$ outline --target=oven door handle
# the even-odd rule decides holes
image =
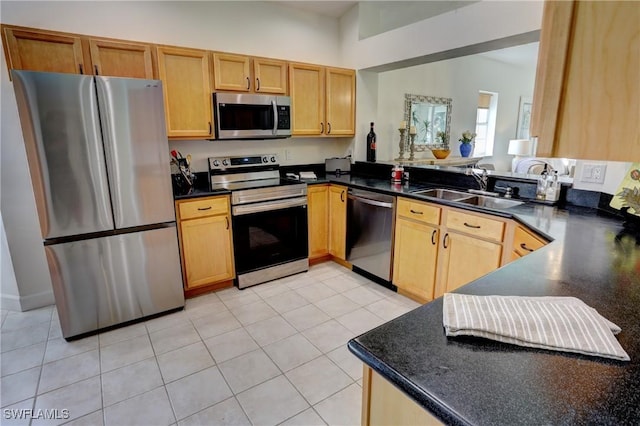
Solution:
[[[278,210],[287,208],[304,206],[305,208],[307,204],[307,198],[292,198],[290,199],[279,200],[243,205],[232,206],[232,215],[237,216],[268,211]]]

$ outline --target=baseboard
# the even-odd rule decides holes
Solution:
[[[4,294],[0,294],[0,305],[3,309],[15,311],[27,311],[55,304],[55,299],[52,290],[43,292],[23,297]]]

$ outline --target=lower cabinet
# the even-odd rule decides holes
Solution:
[[[506,221],[462,210],[420,201],[398,198],[396,217],[394,249],[393,284],[397,286],[399,292],[421,303],[425,303],[474,280],[500,267],[502,258],[504,234],[507,225]]]
[[[365,365],[363,372],[363,398],[361,426],[391,425],[400,426],[408,425],[442,425],[440,421],[388,381]]]
[[[233,258],[231,222],[228,196],[220,196],[181,201],[176,202],[176,210],[178,218],[178,223],[185,290],[189,290],[218,283],[228,282],[235,277]]]
[[[511,254],[511,261],[516,260],[542,247],[548,243],[528,231],[523,227],[518,225],[515,229]]]
[[[333,184],[329,186],[329,194],[328,198],[329,204],[329,253],[340,260],[346,260],[346,231],[347,209],[347,188],[343,186]]]
[[[439,243],[439,234],[440,208],[416,201],[399,198],[397,204],[397,210],[394,245],[393,270],[393,282],[397,287],[399,293],[406,295],[424,304],[433,299],[434,289],[436,280]]]
[[[309,247],[309,258],[311,260],[323,257],[329,255],[329,185],[323,184],[308,186],[307,192],[308,208],[308,225]]]

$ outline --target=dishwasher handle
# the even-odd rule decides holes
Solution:
[[[385,202],[371,199],[360,196],[357,196],[352,194],[348,194],[348,198],[352,200],[366,204],[372,205],[373,206],[385,208],[389,208],[389,209],[393,208],[393,203],[391,202]]]

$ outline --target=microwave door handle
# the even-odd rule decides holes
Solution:
[[[274,118],[273,135],[275,136],[277,135],[278,123],[278,114],[276,102],[275,100],[271,100],[272,107],[274,116]]]

